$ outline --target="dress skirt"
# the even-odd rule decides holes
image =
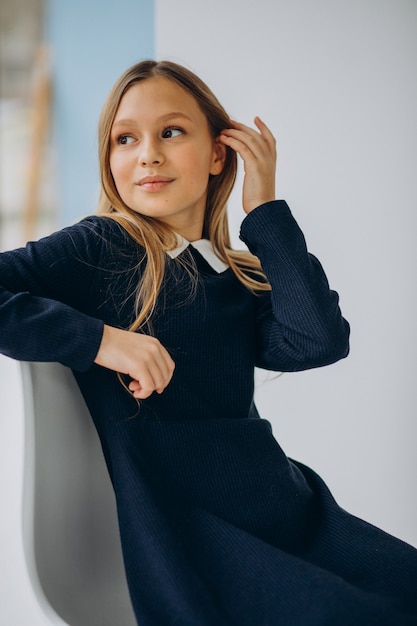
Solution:
[[[123,551],[129,588],[138,623],[142,626],[406,626],[417,625],[417,550],[341,509],[320,477],[306,466],[288,459],[273,436],[270,423],[262,418],[163,421],[138,417],[113,424],[108,435],[112,441],[109,463],[116,495]]]

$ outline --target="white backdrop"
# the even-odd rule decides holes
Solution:
[[[332,286],[340,293],[342,310],[352,325],[351,355],[334,366],[266,381],[263,374],[256,398],[262,416],[271,420],[276,436],[288,454],[312,466],[322,475],[343,507],[417,546],[417,440],[415,378],[416,325],[415,321],[417,250],[416,245],[417,147],[417,2],[413,0],[313,0],[211,0],[205,3],[194,0],[156,0],[156,58],[168,58],[188,65],[208,83],[234,118],[250,124],[256,114],[264,118],[278,139],[279,158],[277,177],[278,197],[287,199],[306,236],[310,250],[321,259]],[[231,227],[235,244],[241,217],[239,183],[230,204]]]

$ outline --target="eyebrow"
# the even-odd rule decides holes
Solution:
[[[157,120],[163,122],[171,119],[178,118],[182,118],[187,120],[192,121],[189,116],[181,112],[171,112],[162,116]],[[122,126],[135,125],[137,124],[137,120],[129,118],[125,118],[123,119],[117,120],[113,122],[113,127]]]

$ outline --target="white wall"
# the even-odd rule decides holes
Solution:
[[[273,421],[274,432],[288,454],[305,462],[320,472],[343,507],[417,546],[417,443],[415,373],[414,369],[417,331],[415,325],[417,249],[415,244],[417,181],[417,92],[416,71],[417,49],[417,3],[413,0],[257,0],[212,0],[203,3],[192,0],[156,0],[156,57],[186,63],[210,85],[234,118],[249,124],[257,113],[269,123],[279,142],[278,196],[286,198],[304,231],[310,248],[323,262],[332,286],[340,292],[342,309],[352,325],[352,345],[350,358],[334,366],[305,373],[287,375],[259,386],[257,404],[263,416]],[[235,243],[241,217],[239,184],[230,206]]]

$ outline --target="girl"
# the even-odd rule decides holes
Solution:
[[[253,402],[254,366],[288,372],[327,365],[347,356],[349,329],[318,260],[307,252],[304,239],[285,202],[275,200],[275,141],[265,123],[255,117],[256,130],[231,120],[207,87],[187,69],[169,62],[144,61],[127,70],[112,89],[101,116],[99,138],[102,191],[98,215],[1,257],[1,351],[19,360],[58,361],[72,368],[97,428],[116,495],[125,565],[133,606],[140,626],[225,626],[402,626],[417,624],[417,550],[339,509],[322,480],[311,469],[287,458],[272,435],[270,424],[259,417]],[[235,179],[237,153],[244,161],[242,238],[251,252],[231,250],[225,206]]]

